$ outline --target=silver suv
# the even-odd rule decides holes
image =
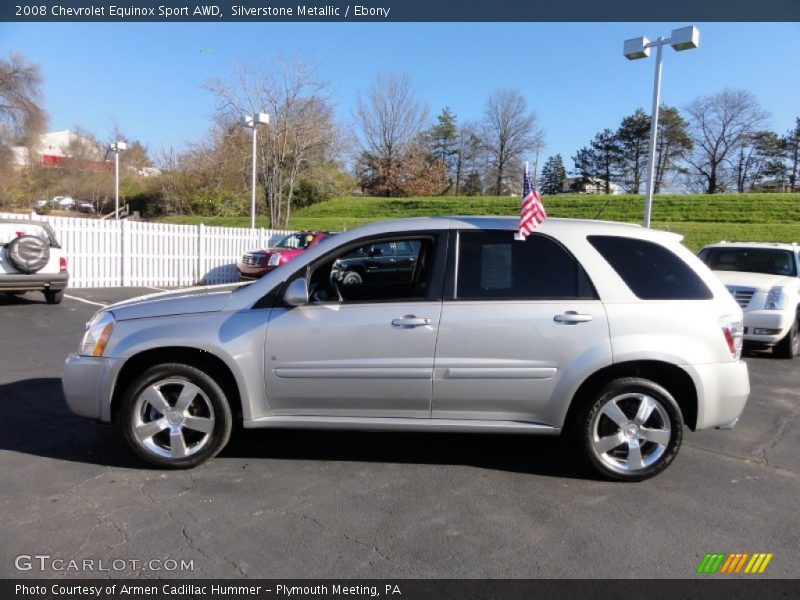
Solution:
[[[473,217],[436,217],[377,223],[324,240],[316,247],[251,284],[187,290],[129,301],[103,309],[89,323],[79,353],[68,357],[63,383],[68,404],[77,415],[119,423],[130,448],[144,460],[161,467],[192,467],[217,454],[225,446],[235,420],[247,428],[298,428],[566,434],[599,474],[618,480],[645,480],[666,468],[678,452],[684,430],[734,426],[750,393],[747,367],[740,359],[743,312],[719,280],[673,234],[613,223],[549,219],[526,241],[515,240],[515,218]],[[396,244],[410,250],[409,268],[386,268],[357,278],[344,276],[354,256],[366,255],[378,244]]]

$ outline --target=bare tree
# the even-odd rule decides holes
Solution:
[[[367,176],[371,181],[370,187],[386,195],[391,195],[396,192],[401,174],[398,171],[400,163],[405,159],[411,145],[419,135],[428,118],[428,107],[416,98],[410,81],[407,75],[387,72],[376,77],[369,89],[358,96],[355,117],[360,131],[362,180]]]
[[[494,177],[494,192],[500,196],[504,191],[504,181],[512,167],[520,163],[525,152],[532,150],[542,143],[543,135],[536,125],[537,118],[535,112],[528,109],[526,100],[518,91],[510,89],[498,89],[491,93],[486,102],[481,130],[481,137],[490,160]]]
[[[280,56],[268,62],[271,66],[261,71],[241,66],[237,67],[235,81],[210,80],[205,86],[220,99],[219,111],[233,123],[244,115],[265,111],[269,113],[270,123],[258,131],[258,146],[260,179],[268,205],[271,227],[286,227],[291,215],[292,201],[300,172],[339,143],[339,133],[335,124],[326,84],[319,79],[313,66],[301,58],[288,58]]]
[[[30,63],[20,54],[13,54],[6,60],[0,59],[0,154],[7,154],[11,146],[17,145],[28,146],[35,145],[39,135],[43,131],[46,124],[46,115],[40,106],[42,78],[39,67]]]
[[[726,89],[716,94],[695,99],[686,109],[689,117],[690,130],[695,150],[687,161],[696,172],[703,186],[705,192],[711,194],[717,192],[724,183],[725,171],[727,162],[733,160],[733,156],[745,140],[752,134],[759,130],[768,117],[752,93],[742,89]]]

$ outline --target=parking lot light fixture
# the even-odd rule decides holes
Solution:
[[[694,25],[672,30],[669,38],[660,37],[656,40],[651,42],[644,36],[637,38],[626,40],[623,47],[623,54],[629,60],[636,60],[649,57],[651,48],[656,47],[656,58],[649,144],[648,173],[646,184],[645,206],[644,213],[644,226],[649,228],[651,223],[652,205],[654,189],[656,144],[657,144],[657,132],[661,95],[662,59],[662,47],[666,44],[671,45],[675,51],[683,51],[699,47],[700,35],[698,29]]]
[[[251,229],[255,229],[256,201],[256,177],[257,155],[257,131],[258,125],[267,125],[269,122],[269,115],[264,112],[260,112],[253,115],[246,115],[243,119],[243,126],[252,129],[252,163],[251,186]]]
[[[110,145],[107,152],[113,152],[115,156],[115,219],[119,220],[119,155],[120,151],[127,150],[127,143],[119,140]]]

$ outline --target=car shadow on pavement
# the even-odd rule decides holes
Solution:
[[[121,437],[114,427],[103,425],[75,416],[69,411],[62,394],[60,378],[35,378],[0,384],[0,410],[15,417],[0,420],[0,452],[7,451],[49,458],[108,466],[129,467],[138,467],[142,466],[125,448]]]
[[[574,479],[597,479],[593,473],[584,467],[577,453],[562,438],[512,435],[469,433],[327,431],[315,430],[275,430],[241,430],[220,456],[225,457],[248,458],[262,457],[274,459],[439,465],[470,466],[487,469]]]
[[[565,478],[595,479],[594,475],[585,469],[573,450],[560,438],[517,435],[406,432],[376,432],[285,430],[238,430],[216,461],[247,458],[324,461],[376,462],[437,465],[460,465]],[[148,468],[128,450],[119,432],[115,427],[75,416],[69,410],[63,398],[60,378],[35,378],[0,385],[0,410],[16,418],[0,420],[0,450],[47,458],[122,468]]]
[[[4,306],[34,304],[44,304],[46,303],[44,295],[40,292],[30,292],[23,294],[12,294],[4,292],[0,294],[0,306]]]

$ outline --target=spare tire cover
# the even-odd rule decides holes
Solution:
[[[30,235],[26,235],[13,239],[6,247],[8,260],[14,268],[23,273],[28,274],[36,273],[40,270],[48,263],[50,256],[49,248],[48,244],[36,236]]]

